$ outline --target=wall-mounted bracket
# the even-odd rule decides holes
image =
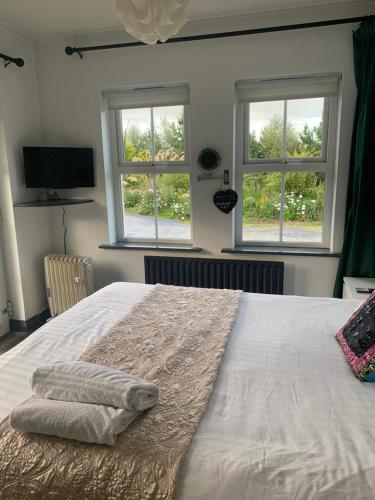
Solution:
[[[13,63],[17,66],[19,67],[23,67],[25,63],[23,59],[21,58],[14,58],[0,53],[0,58],[3,59],[5,68],[9,66],[9,64]]]
[[[206,180],[222,180],[224,185],[229,185],[229,170],[225,169],[223,175],[219,175],[201,174],[197,175],[197,181],[200,182]]]
[[[200,174],[198,175],[197,176],[197,181],[199,182],[207,180],[220,180],[224,181],[224,175],[210,175]]]

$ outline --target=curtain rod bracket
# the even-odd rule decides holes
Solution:
[[[79,55],[80,59],[83,59],[82,51],[80,48],[68,46],[65,49],[65,51],[66,55],[70,56],[76,53]]]
[[[25,63],[23,59],[21,58],[14,58],[0,53],[0,58],[3,59],[4,63],[4,67],[6,68],[10,65],[9,64],[13,63],[18,67],[23,67]]]

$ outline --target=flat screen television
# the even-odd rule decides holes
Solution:
[[[23,152],[25,173],[26,187],[33,188],[68,189],[82,187],[94,187],[94,175],[93,152],[92,148],[47,147],[23,147]]]

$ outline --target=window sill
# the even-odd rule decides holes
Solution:
[[[122,250],[155,251],[159,251],[166,252],[164,251],[179,252],[190,252],[195,253],[204,252],[204,249],[190,245],[166,244],[151,244],[131,243],[117,242],[110,244],[103,244],[99,245],[99,248],[109,250]]]
[[[340,253],[332,252],[328,249],[313,248],[281,247],[272,247],[250,246],[235,246],[233,249],[229,248],[222,248],[221,253],[255,254],[282,255],[308,256],[323,257],[334,257],[336,258],[340,257]]]

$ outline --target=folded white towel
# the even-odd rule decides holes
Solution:
[[[122,433],[136,417],[137,413],[122,409],[99,405],[50,400],[32,397],[13,410],[10,415],[10,426],[19,431],[44,434],[91,443],[114,445],[118,434]]]
[[[156,404],[159,391],[156,385],[125,373],[105,366],[79,361],[60,362],[40,367],[33,373],[31,380],[31,386],[36,396],[40,397],[66,401],[106,405],[138,412],[150,408]]]

